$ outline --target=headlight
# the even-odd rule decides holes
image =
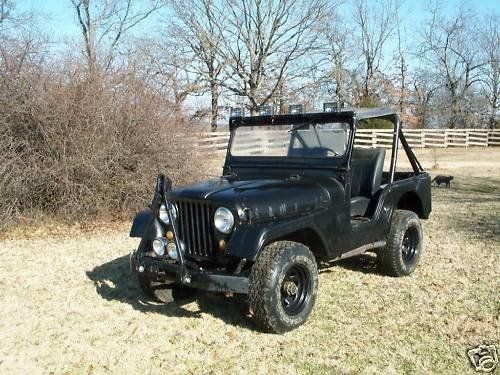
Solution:
[[[166,224],[170,224],[166,208],[164,204],[163,203],[160,207],[159,212],[159,219]],[[177,216],[177,208],[175,204],[172,204],[172,210],[171,210],[173,217],[174,220],[176,220]]]
[[[216,211],[214,215],[214,225],[218,231],[225,234],[229,234],[233,228],[234,224],[234,217],[230,210],[224,207],[219,207]]]
[[[166,240],[164,239],[165,238],[159,237],[155,239],[154,239],[152,243],[153,251],[159,256],[163,256],[165,253]]]
[[[174,260],[176,260],[178,257],[177,248],[174,242],[169,242],[167,245],[167,252],[170,258]]]

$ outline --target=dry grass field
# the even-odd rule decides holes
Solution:
[[[446,173],[456,176],[451,189],[433,188],[433,212],[430,220],[423,222],[425,241],[422,262],[411,277],[395,279],[377,274],[373,257],[367,255],[321,268],[319,295],[313,314],[304,326],[283,336],[259,333],[246,316],[246,310],[240,299],[201,293],[195,299],[163,305],[154,303],[143,296],[129,270],[127,255],[139,242],[127,237],[127,225],[115,230],[80,233],[72,230],[68,236],[37,237],[44,229],[34,229],[29,239],[16,238],[15,233],[0,241],[0,373],[74,373],[78,374],[125,373],[199,374],[338,373],[448,373],[453,374],[474,373],[466,356],[466,350],[483,342],[500,345],[500,149],[450,149],[444,150],[415,150],[431,174]]]

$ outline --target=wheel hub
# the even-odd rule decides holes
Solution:
[[[298,287],[294,282],[290,281],[286,281],[283,285],[283,289],[284,293],[288,296],[292,296],[296,295],[298,288]]]

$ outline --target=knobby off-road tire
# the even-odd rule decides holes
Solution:
[[[167,303],[175,301],[189,298],[196,294],[196,290],[181,284],[175,283],[169,283],[153,281],[143,274],[137,273],[137,277],[141,290],[149,297],[155,301],[163,303]],[[142,240],[137,251],[140,253],[148,250],[151,245],[151,241],[147,240]]]
[[[380,250],[377,255],[379,267],[382,272],[390,276],[398,277],[410,275],[416,268],[419,262],[422,251],[423,237],[421,223],[418,217],[414,212],[405,210],[395,210],[392,217],[390,231],[387,240],[386,247]]]
[[[315,258],[309,249],[302,244],[288,241],[279,241],[265,247],[252,267],[249,282],[248,304],[255,320],[259,327],[268,332],[281,333],[294,329],[306,321],[314,305],[318,287],[318,273]]]

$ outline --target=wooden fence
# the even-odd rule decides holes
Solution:
[[[411,147],[416,148],[477,147],[487,147],[500,146],[500,130],[476,129],[404,129],[403,132],[407,140]],[[361,147],[383,147],[390,148],[392,143],[393,129],[358,129],[356,134],[355,145]],[[229,137],[229,132],[216,132],[202,133],[201,138],[197,138],[195,142],[201,152],[210,152],[225,151]]]

